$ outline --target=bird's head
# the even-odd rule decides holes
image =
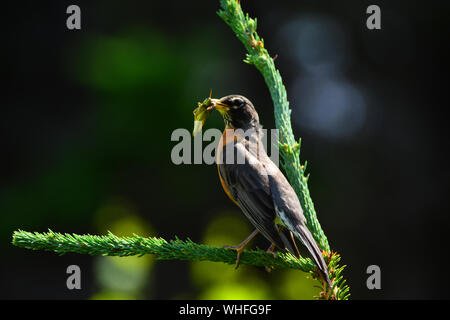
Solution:
[[[235,129],[244,129],[259,128],[259,117],[253,105],[250,100],[243,96],[239,95],[229,95],[219,99],[211,99],[212,107],[220,112],[224,119],[226,126],[229,126]]]

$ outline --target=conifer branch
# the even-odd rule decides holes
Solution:
[[[46,233],[30,232],[19,230],[14,232],[12,244],[26,249],[51,251],[60,254],[74,253],[91,255],[118,256],[122,257],[131,256],[142,256],[148,254],[154,255],[159,260],[180,260],[222,262],[233,266],[236,262],[236,252],[225,248],[209,246],[195,243],[189,239],[185,241],[178,239],[167,241],[163,238],[149,237],[143,237],[136,235],[129,237],[118,237],[110,232],[106,235],[93,235],[61,234],[50,230]],[[296,269],[306,272],[312,272],[316,267],[308,257],[299,259],[288,253],[278,253],[274,255],[259,249],[254,250],[244,250],[241,256],[240,265],[263,267],[286,268]]]
[[[54,252],[63,255],[69,253],[74,253],[91,255],[114,256],[124,257],[131,256],[142,256],[148,254],[155,255],[157,260],[175,260],[220,262],[232,265],[236,264],[236,252],[229,249],[198,244],[189,239],[184,241],[177,238],[169,241],[162,238],[150,237],[143,237],[136,235],[132,237],[118,237],[110,232],[106,235],[93,235],[61,234],[50,230],[46,233],[30,232],[20,230],[13,232],[12,244],[18,247],[34,250],[41,250]],[[244,265],[279,269],[284,268],[296,269],[310,274],[313,278],[317,277],[317,268],[310,258],[297,258],[289,253],[278,252],[274,254],[268,253],[263,250],[257,249],[255,250],[244,250],[241,256],[240,265]],[[340,259],[339,255],[331,255],[329,266],[336,266]],[[344,267],[336,268],[337,277]],[[335,295],[335,299],[345,298],[345,294],[340,297]],[[324,280],[321,285],[325,285]]]

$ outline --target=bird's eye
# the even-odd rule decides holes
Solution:
[[[241,107],[245,105],[245,101],[243,99],[239,98],[234,98],[233,101],[232,100],[234,106]]]

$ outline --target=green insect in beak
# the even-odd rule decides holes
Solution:
[[[194,110],[193,115],[194,113],[194,125],[193,136],[194,136],[199,132],[201,131],[204,123],[208,117],[212,112],[215,108],[211,98],[210,97],[201,102],[198,103],[198,107]]]

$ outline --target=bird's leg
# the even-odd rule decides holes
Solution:
[[[270,253],[274,255],[275,256],[274,250],[276,247],[276,246],[273,242],[266,251],[268,253]],[[265,270],[268,272],[271,272],[274,268],[271,266],[265,266]]]
[[[222,247],[229,249],[234,250],[237,252],[237,256],[235,269],[239,268],[240,258],[246,244],[257,235],[259,231],[256,228],[248,237],[237,246],[231,246],[225,245]]]
[[[290,232],[290,237],[291,239],[297,254],[297,258],[300,258],[300,253],[297,246],[292,232],[290,230],[289,234]]]
[[[273,242],[266,251],[267,253],[271,253],[274,254],[274,250],[276,246]]]
[[[273,242],[266,251],[268,253],[270,253],[274,255],[275,257],[274,249],[275,251],[276,246]],[[265,268],[267,272],[271,272],[273,269],[274,268],[270,266],[266,266]],[[282,226],[280,226],[278,232],[279,235],[283,230],[284,227]]]
[[[271,253],[274,254],[274,250],[276,246],[276,244],[275,243],[271,243],[271,244],[267,250],[266,251],[267,253]],[[283,231],[284,227],[283,226],[279,226],[278,233],[279,234]]]

